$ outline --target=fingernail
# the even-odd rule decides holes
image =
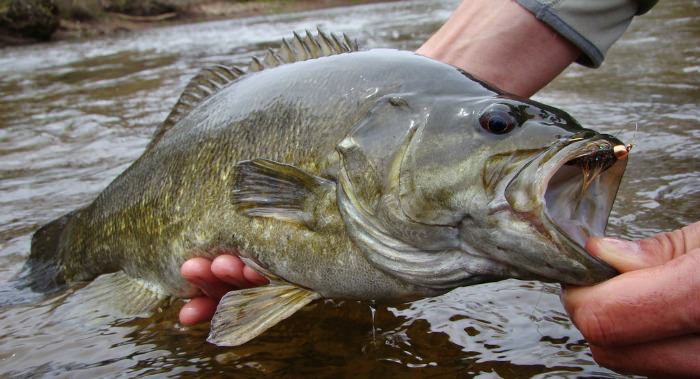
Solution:
[[[639,243],[611,238],[605,237],[598,240],[597,242],[599,250],[604,253],[619,255],[638,255],[641,251],[638,244]]]
[[[589,250],[591,254],[603,260],[621,272],[625,272],[638,269],[644,267],[644,257],[638,243],[634,242],[605,237],[593,240],[589,246]]]

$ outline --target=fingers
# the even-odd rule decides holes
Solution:
[[[242,272],[244,265],[242,261],[238,257],[231,255],[219,255],[211,262],[211,270],[213,274],[222,281],[230,284],[237,288],[246,288],[248,287]]]
[[[211,271],[216,277],[225,282],[235,285],[237,289],[242,289],[267,284],[268,280],[264,277],[245,265],[240,258],[232,255],[220,255],[214,259],[211,265]]]
[[[647,376],[668,378],[675,377],[696,377],[700,371],[700,334],[661,340],[650,343],[619,347],[602,347],[591,344],[590,346],[594,359],[602,366],[607,367],[619,372],[633,373]]]
[[[621,275],[592,287],[570,288],[563,293],[563,302],[573,321],[588,341],[594,357],[599,364],[617,371],[664,377],[696,377],[700,370],[700,307],[700,277],[697,273],[700,268],[700,221],[676,231],[662,234],[639,241],[625,241],[608,238],[591,238],[587,243],[587,250],[593,255],[602,259],[620,271]]]
[[[700,248],[700,221],[678,230],[661,234],[639,241],[626,241],[610,238],[593,237],[588,240],[586,248],[592,255],[600,258],[621,272],[627,272],[660,265],[686,253],[692,250]]]
[[[221,298],[227,292],[231,290],[231,285],[221,280],[212,273],[210,260],[203,258],[192,258],[185,262],[181,267],[181,274],[185,279],[199,288],[208,296],[217,300]]]
[[[264,285],[269,283],[268,279],[260,274],[258,272],[247,266],[244,266],[243,271],[243,275],[246,280],[253,286],[259,286]]]
[[[181,274],[185,279],[199,288],[208,296],[219,300],[225,293],[234,289],[242,289],[267,284],[268,280],[266,278],[247,266],[236,256],[228,254],[221,254],[212,261],[204,258],[193,258],[185,262],[181,268]]]
[[[182,307],[179,316],[180,322],[185,325],[190,325],[211,320],[215,312],[219,299],[232,290],[246,288],[263,285],[269,282],[266,278],[247,266],[236,256],[228,254],[221,254],[212,261],[204,258],[191,258],[181,266],[181,274],[188,281],[200,289],[207,296],[195,297]]]
[[[618,346],[645,342],[700,332],[700,269],[700,248],[688,253],[659,266],[641,270],[628,272],[592,287],[568,288],[563,295],[564,304],[576,325],[591,344],[601,346]]]
[[[662,233],[650,238],[645,239],[640,241],[640,248],[647,253],[655,252],[664,259],[663,262],[673,259],[690,251],[696,249],[700,249],[700,221],[692,224],[672,232]]]
[[[192,299],[182,307],[179,313],[179,321],[184,325],[192,325],[211,320],[216,310],[218,301],[210,297],[202,296],[204,297],[197,297]]]

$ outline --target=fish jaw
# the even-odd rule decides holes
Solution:
[[[551,280],[569,284],[586,285],[602,281],[618,274],[615,270],[604,262],[588,254],[584,248],[588,237],[604,235],[608,220],[627,162],[625,158],[616,156],[616,147],[623,146],[620,141],[610,136],[597,134],[593,137],[584,139],[574,136],[546,150],[527,163],[507,184],[504,195],[508,210],[517,218],[530,224],[534,238],[548,242],[542,245],[554,247],[542,252],[544,266],[532,266],[533,273]]]

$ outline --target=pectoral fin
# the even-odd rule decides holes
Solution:
[[[267,286],[229,292],[221,300],[211,323],[211,331],[207,341],[220,346],[238,346],[254,338],[281,321],[287,318],[309,303],[320,298],[320,294],[292,285],[269,285]]]
[[[271,217],[285,221],[302,223],[313,229],[316,224],[314,211],[319,206],[335,200],[335,183],[320,177],[309,174],[296,167],[264,159],[257,159],[248,161],[237,162],[233,192],[233,203],[248,216],[257,217]]]
[[[78,290],[67,299],[65,303],[73,303],[84,312],[97,312],[116,317],[146,317],[158,306],[160,302],[167,298],[167,294],[161,292],[141,280],[133,278],[120,271],[115,273],[105,274],[98,277],[86,286]]]

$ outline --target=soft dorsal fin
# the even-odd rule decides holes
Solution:
[[[316,36],[307,30],[304,36],[295,32],[292,40],[283,39],[280,47],[276,50],[269,49],[263,58],[253,57],[248,67],[247,73],[256,72],[286,64],[327,56],[358,51],[357,42],[352,40],[346,35],[328,34],[318,29]],[[194,108],[232,82],[245,75],[244,71],[236,67],[229,67],[222,65],[217,65],[201,70],[188,84],[170,113],[165,120],[156,130],[146,150],[147,151],[159,142],[162,136]]]

